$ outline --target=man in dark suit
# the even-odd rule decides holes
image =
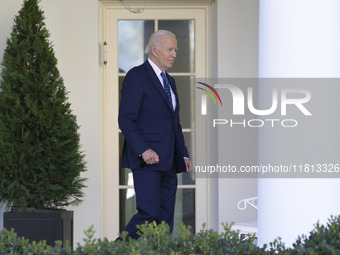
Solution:
[[[132,168],[137,207],[138,212],[134,215],[124,230],[128,232],[130,237],[137,238],[137,225],[155,221],[159,223],[164,220],[173,231],[174,213],[177,185],[177,172],[191,172],[192,165],[185,144],[179,117],[179,102],[176,87],[175,80],[164,71],[173,66],[177,52],[177,41],[174,34],[165,30],[159,30],[151,35],[145,51],[149,58],[141,65],[133,68],[128,72],[124,80],[121,93],[121,102],[119,112],[119,124],[125,138],[122,159],[122,167]]]

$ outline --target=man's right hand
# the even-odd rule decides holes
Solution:
[[[146,150],[143,154],[142,152],[142,158],[146,164],[157,164],[159,161],[159,157],[157,153],[151,149]]]

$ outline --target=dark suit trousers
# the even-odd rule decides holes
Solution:
[[[137,234],[138,230],[135,226],[145,224],[146,221],[150,223],[154,221],[158,223],[158,224],[164,221],[169,225],[171,233],[173,229],[174,217],[174,210],[176,197],[177,183],[177,174],[176,170],[173,166],[171,170],[165,171],[159,171],[140,169],[132,170],[133,174],[137,208],[138,212],[133,216],[127,225],[124,230],[128,232],[130,237],[137,239],[139,237]]]

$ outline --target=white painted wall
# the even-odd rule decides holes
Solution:
[[[217,78],[256,78],[258,73],[258,1],[242,0],[217,0],[216,8],[217,18]],[[237,202],[242,199],[257,196],[257,179],[236,179],[218,178],[218,222],[233,222],[237,223],[257,220],[257,211],[251,207],[242,212],[237,209]],[[232,161],[242,162],[245,164],[252,164],[257,161],[257,130],[244,132],[238,129],[218,128],[218,157],[217,162],[221,165],[227,165]],[[218,113],[219,117],[226,116],[226,107],[220,107]],[[221,231],[224,229],[220,226]]]
[[[99,139],[99,108],[98,39],[98,0],[42,0],[40,6],[45,11],[46,24],[51,36],[56,56],[58,60],[58,67],[64,80],[64,84],[70,93],[69,98],[73,112],[77,117],[78,124],[80,125],[81,144],[86,158],[88,171],[83,176],[88,178],[84,201],[80,206],[67,209],[74,210],[74,244],[81,242],[84,236],[83,231],[93,225],[96,232],[96,236],[100,237],[100,182]],[[1,0],[0,5],[0,61],[2,61],[6,40],[10,35],[13,18],[18,12],[21,7],[23,0]],[[2,227],[2,216],[0,222],[0,227]]]

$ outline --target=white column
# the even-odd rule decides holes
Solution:
[[[340,1],[336,0],[260,0],[259,25],[259,77],[288,78],[296,78],[315,77],[319,78],[340,77]],[[301,179],[285,178],[277,179],[258,179],[258,242],[260,246],[273,240],[280,236],[289,247],[301,233],[308,235],[318,220],[324,224],[331,215],[340,215],[340,179],[323,179],[307,178]],[[289,155],[292,161],[297,160],[308,163],[315,157],[325,160],[324,164],[333,159],[340,161],[340,153],[339,149],[340,137],[339,124],[340,104],[336,100],[328,114],[330,123],[323,123],[324,128],[317,130],[313,126],[306,135],[300,134],[297,142],[287,142],[287,136],[282,136],[282,131],[275,129],[264,129],[259,131],[259,162],[280,162],[281,157]],[[340,88],[330,92],[340,95]],[[320,93],[325,93],[325,88],[320,87]],[[291,150],[298,152],[290,156]]]

